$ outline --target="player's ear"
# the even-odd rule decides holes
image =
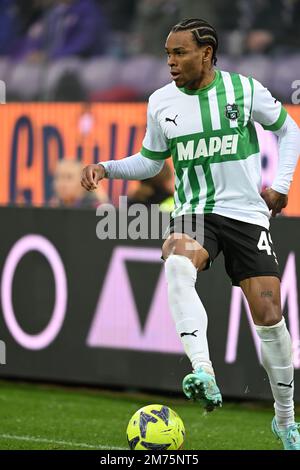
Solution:
[[[212,60],[212,55],[213,51],[212,47],[210,45],[206,45],[208,46],[203,47],[203,62],[205,63],[209,62],[210,64]]]

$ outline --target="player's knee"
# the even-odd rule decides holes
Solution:
[[[273,326],[280,322],[282,317],[282,315],[275,315],[271,314],[273,315],[266,315],[264,319],[263,320],[263,325],[266,326]]]
[[[269,301],[263,303],[261,308],[260,321],[264,326],[272,326],[280,322],[282,318],[282,314],[280,305],[276,304],[278,303],[273,301]]]
[[[167,260],[168,257],[173,254],[180,255],[185,255],[185,248],[184,239],[180,238],[177,239],[173,234],[172,236],[165,241],[162,248],[162,251],[164,259]]]
[[[172,254],[167,259],[165,263],[165,270],[167,282],[170,288],[175,290],[180,291],[182,287],[187,285],[194,286],[196,279],[197,275],[197,271],[191,260],[185,256],[180,255]]]
[[[184,235],[183,237],[178,239],[174,237],[169,238],[163,245],[162,250],[163,259],[166,260],[172,255],[177,255],[187,259],[191,261],[198,271],[202,271],[206,267],[209,256],[206,250],[201,246],[194,240]]]

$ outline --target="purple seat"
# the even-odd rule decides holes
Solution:
[[[13,94],[18,96],[24,100],[34,100],[38,98],[42,90],[46,72],[46,70],[44,66],[40,64],[32,64],[25,62],[20,62],[12,65],[9,75],[9,79],[7,79],[7,91]]]
[[[79,58],[75,57],[70,57],[61,59],[48,64],[47,69],[47,73],[45,73],[45,77],[42,90],[44,99],[52,99],[52,95],[55,88],[58,83],[65,73],[73,73],[78,76],[82,67],[82,62]]]
[[[83,62],[80,72],[80,76],[83,84],[87,91],[91,93],[100,91],[111,88],[119,84],[120,78],[121,67],[121,63],[116,59],[112,57],[99,57]]]
[[[129,86],[135,89],[140,93],[146,95],[152,92],[156,89],[156,82],[157,78],[156,75],[159,68],[160,60],[152,56],[145,55],[141,55],[126,60],[126,61],[121,64],[119,79],[119,84],[123,86]]]
[[[235,71],[245,76],[250,76],[254,78],[259,81],[266,86],[267,86],[270,81],[272,74],[272,61],[270,58],[263,55],[251,55],[253,56],[248,56],[241,59],[235,64]]]
[[[273,91],[274,95],[279,97],[287,103],[291,103],[293,98],[293,94],[296,90],[296,85],[299,90],[299,83],[297,86],[296,80],[300,81],[300,54],[287,57],[281,57],[275,60],[273,64],[273,71],[270,84],[270,89]],[[298,92],[298,97],[300,95]]]

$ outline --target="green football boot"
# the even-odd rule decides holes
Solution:
[[[219,389],[216,383],[214,376],[206,372],[201,368],[199,368],[192,373],[187,375],[184,379],[182,384],[184,392],[188,399],[192,399],[199,402],[203,404],[205,410],[209,412],[215,410],[213,409],[222,406],[222,397]]]
[[[299,433],[300,423],[296,423],[287,427],[286,429],[282,430],[278,427],[275,417],[274,417],[272,421],[272,430],[275,436],[282,441],[285,450],[300,450],[300,435]]]

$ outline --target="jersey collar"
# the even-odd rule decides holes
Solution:
[[[204,92],[206,92],[215,86],[216,86],[219,80],[220,76],[220,72],[219,70],[215,70],[215,77],[211,83],[206,86],[199,89],[191,90],[193,89],[188,89],[184,87],[178,87],[179,90],[184,93],[190,95],[200,95]]]

